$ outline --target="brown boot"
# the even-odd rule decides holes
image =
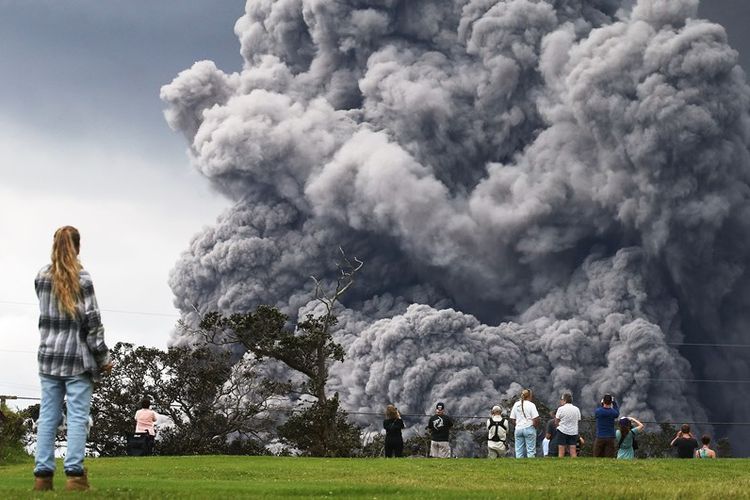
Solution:
[[[48,476],[46,477],[35,477],[35,481],[33,491],[49,491],[53,490],[53,476]]]
[[[87,475],[87,471],[85,469],[83,475],[79,476],[67,476],[66,487],[66,491],[86,491],[90,488]]]

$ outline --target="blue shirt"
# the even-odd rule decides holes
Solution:
[[[619,416],[619,411],[617,407],[609,408],[601,407],[601,406],[595,410],[596,426],[596,438],[615,438],[615,421]]]

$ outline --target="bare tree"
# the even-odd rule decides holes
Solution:
[[[239,344],[261,361],[266,358],[280,361],[293,370],[302,374],[306,379],[299,390],[315,397],[317,401],[306,412],[304,416],[293,415],[287,423],[279,428],[280,435],[296,446],[314,455],[343,455],[345,450],[335,442],[353,443],[353,436],[359,436],[356,428],[346,422],[346,414],[338,408],[338,393],[331,397],[325,392],[332,362],[343,361],[345,353],[343,347],[334,341],[332,331],[337,322],[335,310],[337,304],[354,283],[357,274],[364,265],[359,259],[349,259],[343,250],[339,249],[341,253],[336,280],[329,292],[321,279],[312,277],[315,284],[314,297],[325,308],[322,315],[309,314],[293,328],[287,328],[289,318],[274,307],[261,305],[255,311],[224,316],[217,312],[208,313],[201,320],[198,331],[209,345],[226,345]]]

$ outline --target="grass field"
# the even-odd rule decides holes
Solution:
[[[629,462],[585,458],[577,459],[494,460],[472,459],[323,459],[301,458],[202,456],[198,457],[133,457],[90,459],[86,461],[93,489],[86,498],[211,498],[216,500],[234,498],[344,498],[348,499],[415,498],[577,498],[750,498],[750,459],[704,460],[644,460]],[[70,497],[76,494],[64,492],[64,474],[57,474],[54,493],[32,494],[32,463],[0,466],[0,499]]]

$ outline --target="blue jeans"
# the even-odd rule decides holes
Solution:
[[[536,455],[536,429],[532,426],[521,429],[516,429],[514,434],[515,438],[515,454],[516,458],[534,458]]]
[[[63,398],[67,398],[67,449],[64,460],[64,470],[67,475],[83,475],[83,462],[87,437],[87,430],[93,385],[88,373],[69,377],[57,377],[40,374],[41,386],[41,397],[40,412],[37,429],[37,444],[34,474],[38,476],[51,476],[55,470],[55,440],[57,428],[61,424]]]

